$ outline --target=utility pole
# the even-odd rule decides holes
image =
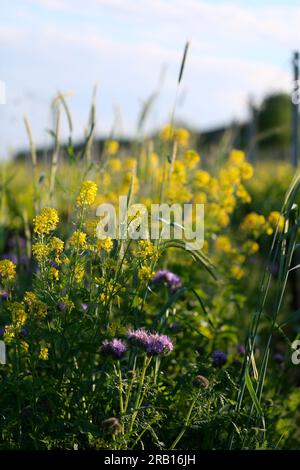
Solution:
[[[298,166],[299,144],[299,52],[295,51],[293,55],[292,65],[293,67],[293,83],[292,104],[292,164],[296,167]]]

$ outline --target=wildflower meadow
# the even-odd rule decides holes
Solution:
[[[262,449],[294,447],[300,442],[297,427],[300,392],[295,365],[291,362],[292,343],[297,337],[297,312],[291,312],[288,278],[297,241],[298,222],[297,202],[299,179],[295,180],[284,198],[293,174],[292,167],[283,166],[270,176],[272,185],[284,175],[286,180],[277,197],[264,206],[266,169],[253,168],[243,151],[234,148],[216,149],[216,160],[211,168],[194,147],[189,131],[168,125],[155,139],[138,142],[128,151],[121,150],[117,141],[108,140],[98,161],[90,161],[88,151],[73,154],[70,148],[60,153],[65,157],[56,162],[55,152],[50,163],[37,162],[33,143],[30,162],[2,164],[1,229],[1,339],[5,345],[6,358],[1,365],[1,449],[147,449]],[[173,237],[176,222],[158,217],[160,235],[166,227],[170,229],[169,239],[142,237],[140,206],[148,208],[153,204],[180,204],[188,202],[204,205],[204,238],[200,249],[188,250],[184,240]],[[127,195],[127,228],[135,224],[135,237],[119,239],[105,236],[106,219],[96,216],[98,206],[109,203],[118,208],[119,196]]]
[[[242,124],[240,142],[235,137],[236,128],[226,129],[217,140],[218,131],[203,135],[179,119],[178,110],[187,64],[191,68],[198,63],[189,60],[190,43],[186,42],[174,79],[175,91],[165,124],[147,132],[145,124],[152,112],[154,95],[143,103],[134,136],[124,139],[114,129],[99,141],[96,134],[97,112],[95,87],[82,141],[78,143],[74,137],[75,119],[68,93],[57,92],[50,105],[51,127],[46,130],[50,143],[48,147],[36,146],[34,125],[27,114],[22,121],[28,147],[0,161],[0,450],[90,451],[123,451],[179,452],[215,450],[294,450],[300,447],[300,284],[299,276],[300,174],[297,163],[284,148],[282,160],[263,147],[265,140],[274,134],[277,146],[283,128],[256,133],[248,145],[244,144]],[[292,142],[296,143],[299,112],[297,107]],[[122,80],[111,74],[112,84],[122,89]],[[257,148],[262,141],[261,158],[255,157],[253,139]],[[287,109],[294,113],[296,105],[287,96]],[[286,105],[286,97],[275,96],[280,106]]]

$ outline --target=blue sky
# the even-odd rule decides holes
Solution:
[[[250,95],[258,103],[267,92],[278,90],[289,91],[291,86],[290,64],[292,51],[300,48],[300,1],[186,0],[49,0],[1,0],[0,35],[0,79],[6,82],[7,103],[0,106],[0,157],[5,158],[16,149],[26,146],[26,136],[23,124],[23,114],[27,115],[31,123],[35,140],[39,144],[49,144],[49,137],[45,130],[51,126],[50,101],[58,91],[69,94],[68,102],[73,115],[75,140],[82,137],[87,120],[93,87],[97,82],[97,135],[104,135],[109,132],[116,115],[120,116],[117,128],[120,135],[134,134],[141,104],[157,87],[160,76],[164,70],[159,96],[147,123],[148,130],[158,127],[167,121],[173,105],[178,70],[185,41],[189,39],[191,43],[187,64],[181,89],[177,117],[200,129],[207,129],[230,121],[247,117],[247,104]],[[62,135],[66,132],[64,123]]]

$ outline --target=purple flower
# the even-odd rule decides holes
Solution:
[[[241,344],[237,346],[237,353],[241,355],[245,355],[245,346],[242,344]]]
[[[175,274],[170,271],[166,270],[160,270],[153,276],[152,281],[153,283],[165,282],[172,291],[174,291],[181,287],[182,283],[180,278]]]
[[[5,290],[4,290],[0,292],[0,300],[5,300],[9,298],[9,292]]]
[[[173,344],[170,338],[166,335],[161,335],[157,333],[153,334],[149,334],[148,341],[146,347],[146,352],[150,355],[154,355],[161,354],[165,352],[171,352],[173,349]]]
[[[181,329],[183,325],[181,322],[172,322],[174,323],[170,324],[169,328],[173,331],[176,331]]]
[[[11,253],[7,252],[9,253],[4,253],[1,257],[1,259],[7,259],[11,261],[16,265],[17,265],[18,260],[16,255],[12,253]]]
[[[126,343],[122,340],[118,339],[114,339],[110,341],[108,340],[104,340],[102,344],[102,352],[106,354],[110,354],[113,358],[118,359],[122,358],[126,352],[127,348]]]
[[[9,238],[7,243],[9,248],[12,249],[16,248],[17,247],[20,249],[25,249],[26,245],[26,240],[22,237],[18,237],[12,236],[14,237]]]
[[[149,333],[143,329],[139,329],[137,330],[129,330],[127,334],[129,340],[131,341],[138,346],[143,347],[145,348],[148,341]]]
[[[0,328],[0,337],[2,337],[4,335],[5,331],[5,326],[1,327]]]
[[[275,353],[273,357],[274,361],[278,364],[280,364],[284,362],[284,356],[283,354],[278,352],[279,353]]]
[[[227,361],[227,355],[226,353],[221,351],[216,350],[212,352],[213,364],[213,366],[218,367],[222,367]]]
[[[139,329],[137,330],[129,330],[128,335],[129,340],[133,341],[136,345],[142,348],[150,355],[155,355],[173,351],[173,344],[171,340],[167,335],[163,335],[156,333],[150,333],[143,329]]]
[[[28,334],[28,329],[22,325],[20,329],[20,336],[23,338],[27,336]]]
[[[89,307],[88,304],[83,302],[84,303],[80,303],[82,304],[80,305],[82,310],[85,312],[87,311]]]
[[[62,302],[57,303],[59,304],[57,305],[59,310],[64,311],[65,311],[67,307],[66,303],[61,301]]]

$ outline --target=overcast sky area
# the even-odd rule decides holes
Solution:
[[[97,82],[97,135],[108,135],[117,114],[119,135],[133,135],[143,100],[159,88],[159,95],[148,121],[147,130],[154,129],[168,121],[173,105],[179,66],[185,42],[190,39],[191,44],[179,97],[176,118],[202,130],[228,123],[234,119],[246,119],[249,95],[258,103],[266,93],[274,91],[291,91],[291,52],[300,48],[300,1],[189,0],[0,0],[0,79],[6,83],[7,104],[0,106],[0,157],[4,158],[28,144],[23,124],[23,114],[27,115],[31,123],[35,141],[40,145],[50,144],[51,140],[46,131],[51,125],[50,103],[56,92],[70,93],[68,100],[74,123],[74,138],[80,140],[86,126],[93,87]]]

